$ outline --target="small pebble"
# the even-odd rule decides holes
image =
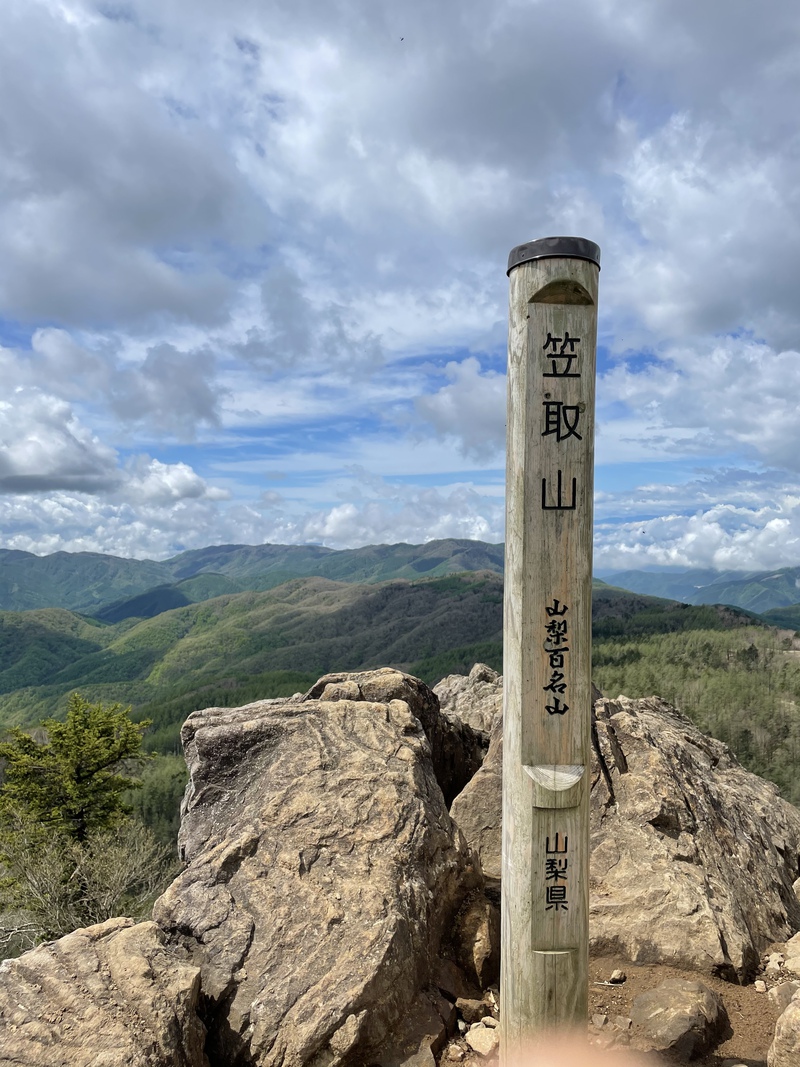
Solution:
[[[603,1014],[596,1014],[592,1016],[592,1024],[599,1029],[605,1026],[608,1020],[607,1015]]]
[[[609,981],[615,984],[621,984],[625,982],[627,978],[627,976],[625,972],[619,969],[615,969],[611,974]]]
[[[629,1030],[632,1026],[632,1018],[618,1015],[613,1018],[613,1024],[617,1029],[624,1030]]]
[[[491,1016],[486,1016],[482,1018],[481,1023],[484,1027],[495,1028],[498,1026],[498,1020]]]
[[[754,984],[755,991],[762,993],[766,993],[767,989],[766,983],[762,980],[756,980]]]

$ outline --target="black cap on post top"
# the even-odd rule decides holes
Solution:
[[[509,255],[507,274],[513,269],[527,262],[545,258],[575,258],[590,261],[600,267],[600,249],[597,244],[587,239],[575,237],[547,237],[516,246]]]

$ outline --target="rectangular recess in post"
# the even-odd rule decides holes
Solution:
[[[573,277],[552,280],[530,296],[527,326],[524,399],[527,424],[534,429],[526,437],[524,538],[526,563],[523,596],[526,609],[522,616],[522,683],[525,696],[521,743],[522,763],[534,765],[579,764],[585,763],[590,690],[591,624],[591,547],[593,504],[593,458],[596,308],[588,291]]]

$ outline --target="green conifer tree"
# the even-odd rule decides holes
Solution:
[[[41,745],[19,728],[12,729],[10,739],[0,744],[0,758],[5,762],[4,779],[0,795],[0,823],[11,812],[26,817],[46,831],[83,844],[92,832],[113,829],[128,814],[123,797],[125,790],[138,785],[137,781],[125,772],[131,761],[147,758],[141,752],[142,734],[150,722],[132,723],[129,708],[113,705],[93,704],[76,693],[70,696],[65,722],[49,719],[41,723],[49,739]]]

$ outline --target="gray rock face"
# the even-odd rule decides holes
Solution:
[[[596,703],[598,743],[609,776],[596,771],[591,808],[590,932],[594,951],[621,952],[632,960],[673,963],[731,978],[750,979],[759,964],[761,953],[770,942],[781,942],[800,926],[800,912],[792,885],[797,876],[800,853],[800,812],[780,798],[776,787],[745,771],[723,743],[703,736],[687,719],[658,698],[634,701],[623,698]]]
[[[597,739],[603,763],[594,757],[591,811],[590,935],[593,954],[619,954],[634,961],[667,963],[730,978],[750,979],[757,968],[762,950],[772,942],[782,942],[800,926],[800,910],[793,888],[800,858],[800,812],[779,798],[776,787],[745,771],[722,743],[705,737],[684,717],[660,699],[637,700],[597,701]],[[502,719],[497,718],[486,762],[451,806],[451,814],[478,855],[486,877],[493,881],[501,877]]]
[[[502,799],[502,713],[494,718],[487,755],[480,768],[453,802],[450,809],[452,817],[463,832],[470,846],[478,855],[484,876],[490,885],[499,886],[502,873],[502,850],[501,827]]]
[[[463,840],[448,815],[432,769],[429,741],[409,707],[418,691],[397,672],[370,672],[373,678],[340,677],[321,680],[304,701],[257,703],[238,709],[210,709],[192,714],[182,730],[190,777],[179,841],[188,866],[158,902],[153,915],[173,939],[185,941],[202,965],[202,991],[213,1006],[207,1014],[211,1060],[233,1066],[254,1063],[261,1067],[395,1062],[396,1053],[386,1050],[390,1035],[403,1032],[403,1017],[432,979],[439,945],[466,893],[480,882]]]
[[[502,686],[502,676],[483,663],[475,663],[468,676],[450,675],[440,681],[433,690],[438,697],[442,713],[449,719],[465,723],[488,740],[496,716],[502,712],[503,691]]]
[[[120,918],[78,931],[0,964],[0,1063],[22,1067],[173,1067],[209,1067],[203,1051],[205,1031],[196,1014],[200,985],[200,971],[181,950],[165,945],[163,933],[152,922],[136,924],[130,919]]]
[[[386,702],[393,699],[406,700],[411,711],[420,721],[431,746],[431,754],[434,772],[448,807],[479,768],[485,756],[488,739],[485,734],[457,716],[442,712],[436,693],[420,680],[392,668],[381,668],[370,671],[327,674],[319,679],[305,696],[304,700],[316,699],[333,700],[347,699]]]
[[[635,1038],[639,1044],[660,1051],[670,1051],[685,1059],[694,1059],[708,1050],[721,1038],[728,1024],[727,1014],[718,997],[702,983],[674,978],[666,980],[656,988],[636,997],[631,1008],[631,1018],[636,1028]]]
[[[796,1067],[800,1061],[800,997],[790,1001],[776,1023],[775,1036],[769,1050],[767,1060],[768,1067]]]

